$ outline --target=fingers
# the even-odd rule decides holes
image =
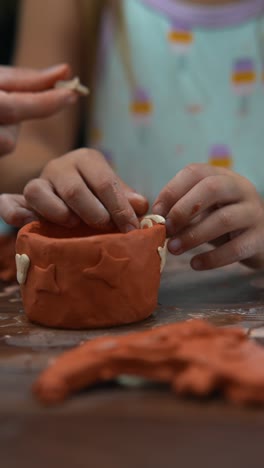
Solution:
[[[46,91],[40,93],[14,93],[8,94],[4,92],[0,92],[0,124],[6,125],[15,124],[25,120],[35,119],[48,117],[62,109],[67,105],[73,104],[77,101],[78,97],[76,94],[71,91],[62,89]]]
[[[91,191],[82,178],[78,173],[74,173],[70,170],[65,170],[63,180],[58,173],[53,179],[53,185],[57,194],[74,213],[83,221],[93,227],[100,229],[110,224],[111,219],[109,214],[105,207]]]
[[[203,244],[207,243],[227,234],[240,230],[244,231],[247,228],[251,226],[255,218],[251,205],[249,203],[243,202],[245,203],[229,205],[220,209],[216,210],[204,219],[183,229],[177,236],[168,243],[168,247],[171,253],[179,255],[179,254]]]
[[[77,225],[79,221],[77,217],[71,211],[67,205],[54,193],[54,189],[48,181],[43,179],[32,179],[26,186],[24,190],[24,196],[28,204],[38,215],[51,222],[69,227]]]
[[[149,207],[149,204],[146,198],[139,194],[131,192],[125,192],[125,194],[130,204],[134,210],[137,216],[140,217],[144,216],[148,211]]]
[[[0,217],[7,223],[16,227],[20,227],[27,223],[32,221],[36,219],[34,212],[30,209],[23,195],[9,194],[2,194],[0,197]]]
[[[126,184],[119,178],[118,178],[121,188],[123,191],[133,209],[138,217],[142,217],[143,216],[148,212],[149,206],[148,200],[142,195],[138,193]]]
[[[60,64],[52,67],[40,70],[0,66],[0,90],[11,92],[37,92],[49,89],[59,80],[66,79],[70,77],[70,67],[66,64]]]
[[[195,185],[206,177],[213,175],[223,174],[226,172],[219,168],[213,167],[207,164],[192,164],[187,166],[176,175],[166,186],[161,192],[158,197],[155,201],[152,209],[153,213],[162,215],[166,218],[174,204],[178,202],[188,191],[192,189]]]
[[[224,266],[251,258],[263,249],[263,245],[261,245],[264,234],[263,229],[262,232],[253,229],[246,231],[229,242],[209,252],[198,255],[193,258],[191,262],[192,268],[196,270],[208,270]]]
[[[166,222],[168,234],[170,236],[174,235],[176,231],[178,231],[189,224],[191,220],[202,214],[210,208],[218,205],[234,203],[243,199],[243,194],[240,185],[236,183],[236,178],[224,175],[211,175],[201,180],[192,188],[178,201],[174,205],[168,213]]]
[[[135,193],[121,182],[100,153],[92,150],[80,149],[50,162],[43,171],[41,179],[32,181],[26,186],[24,194],[27,201],[33,209],[43,217],[55,223],[67,225],[69,221],[69,216],[75,215],[75,220],[80,219],[90,226],[101,229],[108,228],[114,223],[121,232],[127,232],[140,226],[136,212],[144,214],[148,204],[145,198]]]
[[[101,202],[110,215],[112,220],[121,232],[129,232],[129,231],[139,227],[139,222],[135,212],[128,200],[118,178],[100,153],[94,151],[90,151],[89,156],[91,164],[88,165],[85,158],[78,159],[77,167],[84,180],[91,190]]]

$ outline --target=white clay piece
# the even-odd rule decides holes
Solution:
[[[155,222],[157,224],[164,224],[166,223],[165,218],[159,215],[149,214],[151,215],[147,215],[143,218],[146,219],[148,219]]]
[[[146,216],[141,220],[140,225],[140,229],[153,227],[154,224],[162,224],[164,225],[166,221],[165,220],[163,217],[158,215],[151,214]]]
[[[153,227],[153,222],[149,219],[144,218],[144,219],[141,220],[140,224],[140,228],[142,229],[146,228],[150,228]]]
[[[20,285],[26,284],[25,283],[27,279],[27,275],[30,264],[30,260],[28,256],[25,254],[19,255],[21,254],[16,254],[15,258],[17,271],[17,280]]]
[[[89,93],[89,89],[85,86],[81,84],[79,77],[76,77],[71,80],[67,81],[59,81],[55,84],[55,88],[59,89],[60,88],[68,89],[74,91],[83,96],[87,96]]]

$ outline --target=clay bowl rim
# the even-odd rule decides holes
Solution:
[[[87,243],[92,243],[98,240],[103,238],[104,240],[113,239],[113,236],[120,238],[124,238],[126,236],[127,240],[133,241],[139,236],[147,236],[151,235],[152,229],[156,230],[163,228],[164,230],[164,225],[156,223],[152,227],[140,228],[124,233],[118,231],[116,232],[101,232],[88,235],[83,235],[71,237],[58,237],[42,234],[44,233],[33,231],[34,227],[38,227],[38,231],[42,226],[52,229],[53,225],[54,226],[54,229],[64,230],[68,230],[74,233],[79,228],[69,228],[61,226],[57,226],[50,223],[43,222],[39,221],[34,221],[29,223],[21,228],[18,234],[18,238],[21,236],[26,235],[31,239],[39,242],[45,244],[49,241],[53,241],[54,243],[65,244],[75,244],[76,242],[80,243],[80,241]],[[83,228],[85,229],[87,227],[84,224]],[[87,229],[89,229],[88,225]]]

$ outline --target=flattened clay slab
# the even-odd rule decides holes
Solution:
[[[119,337],[104,337],[85,343],[59,357],[51,367],[44,371],[33,387],[34,394],[41,403],[48,404],[54,404],[62,401],[75,392],[83,388],[119,377],[123,375],[141,377],[160,382],[168,383],[176,394],[183,396],[187,395],[205,397],[217,392],[230,401],[237,404],[264,404],[264,349],[254,342],[249,340],[243,329],[234,329],[218,328],[200,320],[192,320],[185,322],[160,327],[150,331],[131,334]]]
[[[32,321],[45,326],[75,329],[108,327],[140,321],[150,316],[157,306],[158,291],[160,282],[160,269],[161,261],[158,249],[164,245],[166,234],[165,224],[154,224],[149,228],[135,230],[125,234],[118,232],[100,233],[83,224],[74,229],[68,229],[46,223],[34,222],[23,227],[19,232],[16,245],[18,266],[23,270],[21,289],[24,306],[28,318]],[[28,259],[27,264],[21,261]]]

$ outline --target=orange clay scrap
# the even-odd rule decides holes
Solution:
[[[261,346],[250,340],[242,329],[217,328],[202,320],[192,320],[161,327],[149,331],[130,334],[118,337],[102,337],[86,343],[62,355],[46,370],[41,375],[33,387],[33,392],[37,399],[44,404],[51,405],[61,402],[75,392],[100,382],[104,382],[123,376],[142,377],[156,382],[167,383],[177,395],[186,396],[207,397],[216,392],[234,404],[264,404],[264,350]]]
[[[126,234],[118,232],[103,233],[94,230],[85,225],[81,225],[73,229],[69,229],[46,223],[34,222],[25,226],[19,231],[16,248],[17,276],[21,289],[25,312],[30,320],[41,325],[52,327],[75,329],[108,327],[140,321],[150,316],[156,308],[161,271],[165,263],[166,252],[164,247],[166,234],[165,222],[163,218],[150,215],[141,221],[141,229],[137,229]]]

